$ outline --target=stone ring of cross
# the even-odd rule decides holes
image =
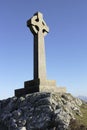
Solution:
[[[31,19],[27,21],[27,25],[35,36],[37,34],[39,33],[45,36],[49,31],[49,29],[44,20],[43,19],[43,15],[39,12],[35,14]]]

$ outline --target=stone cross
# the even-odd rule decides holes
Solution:
[[[49,32],[49,28],[48,27],[43,19],[43,15],[39,12],[37,12],[31,19],[27,21],[27,25],[30,29],[34,36],[34,79],[39,79],[43,81],[46,80],[46,68],[45,53],[45,49],[44,40],[44,36]]]
[[[32,18],[27,21],[27,25],[30,29],[34,36],[34,75],[33,80],[25,81],[24,84],[24,88],[16,89],[15,92],[15,96],[19,97],[30,93],[39,92],[59,92],[64,93],[66,92],[66,88],[64,86],[63,88],[59,87],[57,89],[56,85],[56,81],[54,80],[47,80],[46,73],[46,67],[45,54],[45,50],[44,39],[45,35],[49,32],[49,28],[48,27],[43,19],[43,15],[39,12],[37,12]]]

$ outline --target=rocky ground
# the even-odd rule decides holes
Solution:
[[[81,117],[83,116],[81,111],[80,110],[81,105],[82,107],[82,102],[80,99],[76,98],[74,98],[71,94],[65,93],[64,94],[56,93],[39,92],[37,93],[29,94],[19,98],[15,97],[9,98],[5,100],[1,100],[0,103],[0,130],[71,130],[70,125],[71,121],[74,121],[76,117],[77,116]]]

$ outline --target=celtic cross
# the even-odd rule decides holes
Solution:
[[[45,79],[46,81],[46,68],[45,53],[45,49],[44,40],[44,36],[49,32],[49,28],[48,27],[43,19],[43,15],[39,12],[37,12],[32,18],[27,21],[27,25],[30,29],[34,36],[34,79],[39,79],[44,81]]]
[[[44,39],[45,35],[49,32],[49,28],[48,27],[43,19],[43,15],[39,12],[37,12],[32,18],[27,21],[27,25],[33,34],[34,36],[34,79],[29,81],[25,81],[24,84],[24,88],[18,89],[15,90],[15,96],[18,97],[23,96],[30,93],[39,92],[53,92],[64,93],[66,92],[66,88],[65,87],[61,88],[62,87],[57,88],[56,85],[56,81],[54,80],[48,80],[46,76],[46,69],[45,52],[45,48]]]

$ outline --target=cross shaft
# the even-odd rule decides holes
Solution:
[[[46,67],[45,52],[44,37],[49,31],[49,29],[46,24],[44,20],[43,19],[43,15],[39,12],[35,14],[31,19],[27,21],[27,25],[30,29],[34,36],[34,79],[39,79],[43,81],[44,80],[46,80]]]

